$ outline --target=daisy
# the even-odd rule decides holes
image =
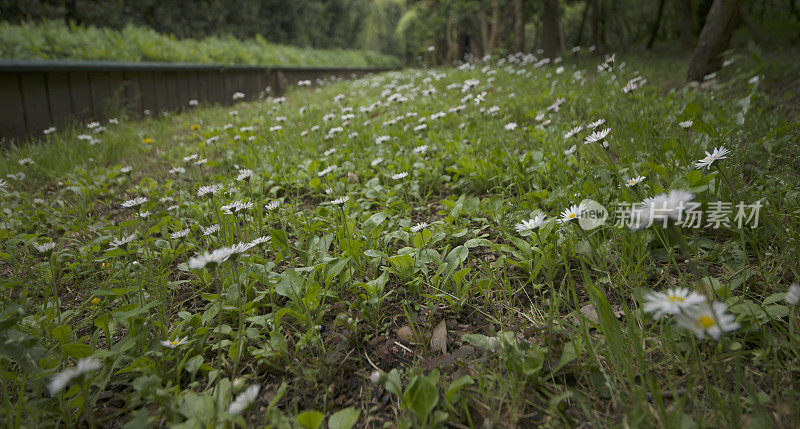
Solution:
[[[150,216],[151,212],[149,211],[142,211],[144,212],[137,213],[137,216],[143,219],[144,219]]]
[[[102,368],[101,362],[93,358],[84,358],[79,360],[75,367],[65,369],[53,376],[47,386],[49,392],[51,396],[54,396],[68,385],[75,379],[84,375]]]
[[[337,169],[337,167],[336,165],[332,165],[328,167],[317,173],[318,177],[322,177],[331,172]]]
[[[148,198],[144,197],[137,197],[137,198],[123,202],[121,206],[125,208],[129,208],[137,206],[143,204],[148,201]]]
[[[110,243],[110,247],[111,249],[115,249],[121,247],[126,246],[130,243],[136,238],[136,234],[131,234],[131,235],[112,240]]]
[[[410,228],[410,231],[415,233],[427,227],[429,225],[425,222],[420,222]]]
[[[268,211],[272,211],[278,208],[281,204],[280,200],[273,200],[265,205],[265,207]]]
[[[390,136],[388,135],[382,135],[375,138],[375,143],[378,144],[384,143],[390,139]]]
[[[243,393],[239,394],[231,404],[228,410],[229,413],[235,415],[240,414],[255,402],[258,396],[260,389],[260,385],[252,385],[247,388]]]
[[[127,166],[120,168],[120,172],[124,174],[130,174],[132,171],[132,167],[128,166]]]
[[[216,224],[212,225],[207,228],[203,228],[203,236],[207,236],[219,231],[220,230],[220,226],[219,224]]]
[[[236,178],[236,181],[243,181],[248,180],[252,177],[254,173],[252,170],[248,169],[240,169],[238,175]]]
[[[346,203],[348,200],[349,202],[349,196],[346,196],[333,200],[331,203],[335,205],[338,205]]]
[[[378,157],[378,158],[373,159],[370,164],[370,165],[374,167],[378,165],[383,162],[383,158],[382,157]]]
[[[192,161],[197,160],[199,157],[199,155],[195,153],[196,154],[193,154],[183,157],[183,162],[188,163]]]
[[[514,122],[510,122],[504,126],[505,129],[510,131],[516,129],[518,125]]]
[[[625,186],[627,187],[631,187],[643,181],[646,177],[644,176],[639,176],[637,177],[631,178],[626,181]]]
[[[583,207],[582,205],[574,205],[569,208],[564,210],[561,214],[561,218],[558,220],[562,225],[567,223],[572,220],[579,218]]]
[[[684,129],[689,128],[693,125],[693,121],[692,120],[689,120],[685,121],[679,122],[679,126]]]
[[[210,269],[214,269],[218,265],[224,262],[233,255],[237,253],[233,247],[222,247],[224,248],[217,249],[211,252],[205,252],[202,254],[191,258],[188,262],[188,267],[191,269],[202,269],[207,267]]]
[[[697,337],[701,339],[707,336],[716,340],[720,337],[722,333],[732,331],[739,328],[740,324],[735,321],[735,316],[725,313],[728,307],[726,304],[719,302],[713,302],[711,305],[704,303],[698,306],[687,309],[683,312],[678,314],[676,318],[676,323],[680,326],[690,330],[695,333]]]
[[[413,149],[413,152],[416,153],[424,154],[428,149],[428,145],[420,145],[422,146],[418,146]]]
[[[40,245],[38,244],[34,244],[34,247],[41,253],[47,253],[53,250],[55,246],[55,242],[47,242]]]
[[[407,172],[403,172],[392,175],[391,177],[393,180],[397,180],[402,179],[408,176],[409,173]]]
[[[421,123],[423,124],[418,125],[413,128],[414,131],[419,131],[427,128],[429,126],[425,123]]]
[[[34,164],[34,161],[30,158],[23,158],[18,160],[18,164],[21,166],[32,165]]]
[[[669,289],[666,293],[655,292],[649,293],[646,297],[646,301],[643,306],[644,312],[653,313],[654,319],[659,319],[666,314],[678,314],[683,310],[702,303],[706,301],[705,297],[694,292],[691,292],[686,288]]]
[[[563,138],[568,139],[574,136],[578,133],[583,130],[584,127],[581,125],[577,125],[566,133],[565,133]]]
[[[252,209],[254,204],[251,202],[244,202],[240,200],[237,200],[232,203],[221,207],[221,211],[226,214],[236,214],[245,210]]]
[[[43,131],[43,134],[46,135],[50,134],[56,131],[56,127],[49,127]]]
[[[784,299],[788,304],[794,306],[800,303],[800,283],[793,283],[787,292]]]
[[[201,197],[208,194],[212,194],[212,195],[220,191],[221,187],[218,185],[206,185],[208,186],[203,186],[197,189],[197,197]]]
[[[191,230],[192,229],[187,228],[182,230],[171,233],[170,238],[175,239],[182,238],[187,236]]]
[[[327,156],[331,155],[337,151],[337,149],[336,148],[332,148],[327,150],[326,150],[323,155],[326,156]]]
[[[160,344],[165,347],[172,349],[174,349],[180,346],[184,345],[188,343],[188,336],[185,337],[179,340],[177,339],[169,341],[170,340],[164,340],[160,341]]]
[[[524,220],[520,223],[515,225],[515,228],[517,232],[529,231],[540,227],[547,222],[546,215],[542,213],[538,213],[534,218],[528,220]]]
[[[255,247],[255,246],[269,242],[272,238],[269,236],[262,236],[254,239],[248,243],[247,243],[249,247]]]
[[[720,147],[714,149],[712,153],[705,151],[706,157],[698,161],[695,165],[696,168],[701,169],[704,167],[710,168],[710,167],[716,160],[726,159],[730,151],[724,147]]]
[[[585,138],[584,144],[587,144],[604,140],[610,132],[611,130],[609,127],[600,131],[593,131],[590,135]]]
[[[7,193],[8,182],[2,179],[0,179],[0,192]]]
[[[594,122],[589,123],[587,126],[588,129],[594,129],[598,126],[603,124],[606,122],[604,118],[603,120],[602,118]]]
[[[174,175],[181,174],[185,173],[185,168],[181,167],[175,167],[169,170],[170,175],[171,174]]]
[[[665,225],[669,218],[679,222],[683,219],[684,211],[689,207],[689,203],[695,198],[693,194],[682,189],[673,190],[668,193],[663,193],[651,198],[647,198],[637,210],[638,218],[631,223],[630,228],[634,230],[639,229],[651,225],[653,221],[658,219],[662,220]]]
[[[577,145],[573,145],[568,149],[564,151],[565,156],[566,155],[570,155],[576,152],[577,149]]]

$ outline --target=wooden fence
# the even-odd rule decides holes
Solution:
[[[259,99],[269,88],[269,95],[280,95],[290,86],[309,79],[314,84],[321,79],[362,77],[367,74],[390,70],[381,68],[303,68],[167,63],[148,63],[37,61],[0,61],[0,140],[24,139],[29,136],[37,136],[50,126],[63,126],[75,121],[85,122],[107,119],[124,111],[134,117],[140,117],[148,111],[155,115],[163,111],[180,111],[189,108],[189,100],[197,100],[200,105],[216,104],[229,105],[233,103],[233,93],[242,92],[245,100]]]

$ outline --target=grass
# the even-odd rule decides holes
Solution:
[[[796,426],[798,422],[798,310],[785,293],[798,278],[800,203],[797,169],[797,119],[771,88],[798,66],[786,60],[766,61],[755,53],[731,53],[732,63],[701,88],[681,84],[686,58],[617,57],[608,71],[596,71],[603,58],[579,55],[546,66],[532,60],[389,73],[314,89],[294,89],[285,99],[203,109],[138,123],[105,124],[106,131],[63,130],[9,151],[0,159],[0,175],[25,173],[7,180],[0,226],[0,271],[3,281],[0,323],[3,424],[8,426],[117,425],[127,422],[175,426],[371,427],[610,426]],[[699,229],[664,220],[639,230],[616,226],[618,207],[676,189],[689,191],[707,216]],[[703,303],[657,319],[643,307],[652,294],[680,288],[725,309],[702,319]],[[597,201],[613,215],[604,225],[584,231],[577,220],[555,222],[562,212],[585,199]],[[568,130],[604,118],[605,140],[584,145],[589,130],[565,139]],[[732,202],[728,225],[705,226],[716,201]],[[736,222],[737,202],[762,203],[758,221]],[[722,145],[732,152],[701,170],[693,164]],[[514,226],[543,212],[548,218],[541,226],[520,233]],[[726,332],[686,329],[679,320],[696,327],[724,325]],[[620,89],[638,75],[641,87],[626,94]],[[220,189],[198,195],[201,186],[220,185]],[[102,142],[77,139],[83,132]],[[646,177],[629,188],[627,178]],[[246,250],[226,247],[249,242]]]
[[[397,58],[371,51],[337,49],[327,50],[296,47],[271,43],[260,37],[246,40],[215,36],[193,39],[178,39],[173,36],[161,34],[147,28],[129,25],[120,30],[87,26],[67,25],[60,21],[44,21],[20,24],[0,23],[0,59],[48,60],[107,60],[137,62],[141,61],[207,63],[231,65],[312,66],[343,67],[395,67],[401,64]]]

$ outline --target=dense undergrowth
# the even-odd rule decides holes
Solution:
[[[786,292],[798,278],[800,212],[797,167],[797,126],[765,85],[786,63],[765,63],[756,55],[730,54],[725,68],[701,87],[682,85],[684,59],[601,58],[578,55],[549,63],[527,55],[451,68],[394,72],[316,89],[298,89],[283,98],[225,108],[210,107],[140,123],[92,124],[86,129],[60,130],[8,152],[1,160],[0,274],[3,280],[0,324],[3,425],[16,426],[155,424],[181,427],[238,426],[416,427],[605,426],[796,426],[798,422],[798,294]],[[590,221],[603,210],[610,212],[605,224]],[[652,197],[644,207],[629,205]]]
[[[167,35],[160,34],[150,29],[129,24],[120,30],[73,25],[69,26],[60,21],[44,21],[20,24],[0,23],[0,59],[48,60],[99,60],[209,63],[231,65],[312,66],[343,67],[396,67],[400,65],[400,59],[368,50],[322,49],[303,48],[271,43],[260,37],[246,40],[239,40],[232,37],[209,36],[204,38],[180,39]]]

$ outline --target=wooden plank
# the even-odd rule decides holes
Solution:
[[[19,139],[23,139],[26,134],[26,129],[23,100],[19,85],[19,73],[13,72],[0,72],[0,105],[0,138],[6,139],[10,138]]]
[[[108,73],[109,93],[109,98],[106,104],[107,109],[106,114],[100,117],[102,119],[114,117],[118,117],[123,112],[128,109],[128,102],[126,90],[126,82],[123,73],[120,71],[111,71]]]
[[[92,113],[93,120],[106,117],[110,109],[110,97],[109,74],[106,72],[92,72],[88,74],[89,78],[93,108]]]
[[[167,110],[173,111],[175,110],[179,110],[182,106],[179,90],[180,84],[178,74],[177,72],[167,72],[165,75],[165,79],[167,86],[168,102],[167,106]]]
[[[137,118],[142,116],[143,107],[142,106],[142,95],[140,74],[134,71],[126,71],[122,73],[126,83],[125,88],[127,104],[127,113],[132,117]]]
[[[49,109],[51,114],[52,124],[59,126],[67,123],[73,119],[73,111],[69,77],[67,73],[61,72],[47,72],[46,79],[48,94]]]
[[[70,91],[72,103],[72,111],[75,118],[81,121],[87,121],[91,116],[93,109],[91,93],[88,76],[87,72],[72,72],[68,74],[70,85]]]
[[[210,94],[210,73],[206,72],[202,72],[197,74],[198,78],[198,94],[197,98],[200,104],[203,105],[210,104],[211,95]]]
[[[153,80],[155,89],[156,107],[153,111],[153,116],[160,116],[162,111],[168,109],[169,102],[167,88],[167,84],[165,76],[166,72],[153,72]]]
[[[24,110],[26,121],[26,129],[29,134],[37,135],[50,126],[53,122],[50,116],[46,82],[44,73],[25,73],[20,75],[20,84],[24,106]]]
[[[178,94],[180,109],[182,111],[186,110],[188,106],[188,100],[191,98],[190,93],[190,74],[183,71],[177,72],[178,86]]]
[[[144,115],[144,111],[149,111],[153,114],[157,114],[159,106],[156,94],[156,90],[154,78],[154,73],[149,71],[144,72],[137,72],[139,79],[139,83],[141,91],[141,98],[142,102],[140,114]]]
[[[199,84],[200,77],[200,73],[186,73],[188,80],[188,86],[187,99],[185,101],[187,107],[189,100],[200,100],[200,82]]]

